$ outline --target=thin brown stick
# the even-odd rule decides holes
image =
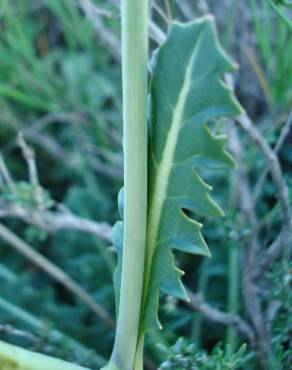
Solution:
[[[44,231],[51,233],[62,230],[74,230],[91,234],[96,236],[111,244],[112,240],[112,228],[108,223],[104,222],[99,223],[76,215],[68,211],[43,211],[39,212],[38,210],[34,211],[25,208],[17,204],[4,203],[0,201],[0,218],[18,218],[30,225],[34,225]]]
[[[0,224],[0,237],[4,240],[17,251],[22,254],[26,257],[33,263],[47,273],[74,294],[82,301],[102,320],[111,328],[114,329],[115,328],[115,324],[113,320],[107,312],[96,302],[92,298],[85,290],[62,270],[40,254],[36,251],[29,245],[12,232],[5,226],[2,224]]]
[[[288,118],[281,131],[279,137],[273,150],[275,154],[277,154],[282,146],[284,142],[290,131],[292,124],[292,109],[291,111]],[[269,172],[269,167],[267,166],[262,173],[260,178],[255,186],[254,195],[254,201],[256,202],[258,199],[261,193],[263,185]]]
[[[23,156],[27,163],[29,172],[29,178],[32,185],[37,186],[39,185],[38,175],[36,166],[34,150],[26,143],[21,132],[20,132],[17,137],[17,142],[22,151]]]
[[[291,223],[292,213],[289,198],[288,189],[285,183],[281,167],[278,159],[276,155],[269,145],[260,132],[252,123],[248,116],[244,115],[239,117],[237,121],[244,130],[252,140],[259,148],[267,161],[268,167],[275,185],[277,187],[279,200],[282,210],[285,223],[290,227]]]

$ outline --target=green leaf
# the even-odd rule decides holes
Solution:
[[[52,357],[38,353],[27,350],[17,346],[6,343],[0,340],[0,369],[7,370],[11,370],[15,369],[22,370],[83,370],[89,370],[89,369]]]
[[[150,94],[149,181],[148,215],[144,295],[144,329],[157,327],[159,323],[157,317],[159,290],[181,299],[188,299],[180,278],[183,273],[175,266],[172,249],[200,255],[211,256],[201,233],[202,225],[196,221],[196,216],[222,216],[223,212],[208,194],[212,188],[204,182],[199,173],[204,168],[215,168],[235,165],[233,159],[224,149],[226,138],[213,135],[207,123],[219,117],[231,117],[242,112],[230,89],[222,80],[223,73],[231,71],[236,67],[219,45],[214,25],[213,19],[209,16],[187,24],[174,23],[169,31],[166,42],[155,53],[153,67],[153,75]]]
[[[118,316],[119,303],[120,295],[120,285],[122,269],[122,259],[123,237],[123,222],[121,221],[117,221],[114,226],[112,231],[112,235],[113,243],[116,249],[118,257],[118,261],[116,269],[115,268],[113,279],[114,283],[116,307],[116,315]],[[119,192],[118,197],[118,207],[120,216],[123,221],[124,208],[124,188],[122,187]]]

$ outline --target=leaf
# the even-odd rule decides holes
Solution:
[[[180,278],[183,273],[175,266],[172,249],[195,254],[211,256],[201,233],[202,225],[195,220],[196,216],[222,216],[223,212],[208,194],[212,188],[204,182],[200,175],[200,170],[207,168],[215,168],[235,165],[233,159],[224,149],[226,138],[213,135],[207,123],[219,117],[230,117],[242,112],[230,89],[222,80],[223,73],[231,71],[236,67],[218,44],[213,19],[209,16],[187,24],[174,23],[170,30],[166,41],[155,53],[153,65],[153,75],[150,94],[149,175],[148,219],[145,269],[144,302],[144,329],[160,326],[157,317],[159,290],[183,300],[188,299]]]
[[[113,243],[116,249],[118,257],[118,260],[116,268],[114,272],[113,280],[114,284],[115,293],[116,309],[116,315],[118,316],[119,303],[120,295],[120,287],[122,268],[122,259],[123,237],[123,222],[121,221],[117,221],[114,226],[112,231],[112,235]],[[123,221],[124,208],[124,187],[122,187],[119,192],[118,197],[118,207],[120,216]]]
[[[11,370],[15,369],[22,370],[83,370],[89,370],[89,369],[52,357],[35,352],[29,351],[20,347],[6,343],[0,340],[0,368],[4,370]]]

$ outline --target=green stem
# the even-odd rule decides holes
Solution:
[[[229,244],[228,256],[229,262],[228,275],[228,312],[234,314],[238,314],[239,310],[239,278],[240,280],[239,271],[239,250],[238,246],[236,242]],[[232,327],[228,327],[227,332],[227,336],[226,341],[230,345],[232,352],[236,349],[238,338],[236,333]]]
[[[133,370],[135,361],[141,365],[142,349],[139,349],[139,360],[135,360],[140,320],[140,312],[143,284],[144,265],[146,238],[147,212],[147,101],[148,88],[147,75],[148,51],[148,0],[123,0],[121,13],[122,19],[122,59],[123,93],[124,161],[124,232],[120,300],[116,334],[113,352],[108,369]]]
[[[206,298],[206,294],[208,286],[209,280],[209,276],[208,272],[210,265],[210,259],[204,259],[200,267],[199,277],[198,281],[197,292],[200,293]],[[203,318],[201,313],[197,312],[193,314],[193,320],[192,327],[191,336],[194,342],[199,347],[201,347],[201,338],[203,322]]]

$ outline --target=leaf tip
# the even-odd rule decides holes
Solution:
[[[212,255],[208,247],[207,246],[205,253],[206,251],[205,256],[205,257],[210,258],[212,257]]]
[[[186,302],[189,303],[191,302],[191,300],[189,296],[187,294]]]

